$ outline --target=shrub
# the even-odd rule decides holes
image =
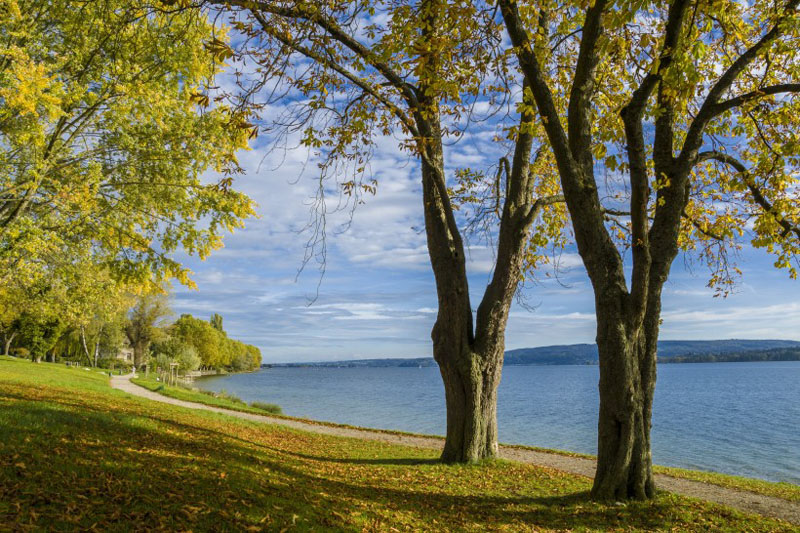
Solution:
[[[246,405],[246,403],[234,394],[229,393],[223,389],[218,392],[215,396],[218,398],[226,399],[235,403]]]
[[[198,389],[198,392],[217,398],[226,400],[243,405],[248,405],[238,397],[228,392],[223,389],[218,392],[210,391],[208,390]]]
[[[255,401],[250,403],[250,406],[272,414],[282,414],[282,410],[281,407],[275,404],[266,403],[262,402]]]

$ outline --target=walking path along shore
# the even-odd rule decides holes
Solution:
[[[171,398],[138,386],[130,381],[132,375],[111,377],[111,387],[146,399],[189,408],[215,412],[243,419],[288,427],[316,433],[392,443],[422,448],[441,449],[443,440],[434,437],[416,436],[331,425],[316,424],[302,421],[235,411]],[[690,497],[729,506],[742,511],[780,519],[800,525],[800,503],[746,491],[695,481],[656,474],[656,486],[660,489]],[[547,467],[592,478],[595,471],[595,459],[569,456],[510,446],[500,446],[500,455],[503,459]]]

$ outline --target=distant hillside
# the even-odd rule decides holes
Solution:
[[[800,342],[780,340],[750,340],[730,339],[728,340],[696,341],[659,341],[658,346],[659,362],[695,362],[773,360],[766,358],[766,353],[781,358],[776,360],[800,360]],[[595,344],[575,344],[577,345],[551,346],[519,349],[506,352],[505,365],[517,365],[590,364],[597,364],[598,360],[597,348]],[[771,353],[777,349],[783,349],[785,353]],[[782,358],[794,353],[793,359]]]
[[[273,364],[268,366],[275,367],[305,367],[338,368],[375,367],[430,367],[436,365],[432,357],[407,359],[402,358],[384,359],[371,359],[305,363],[291,363]]]
[[[791,361],[800,360],[800,342],[781,340],[752,340],[731,339],[727,340],[695,341],[659,341],[659,363],[714,362],[775,361]],[[505,365],[592,365],[598,362],[597,348],[595,344],[572,344],[510,350],[505,353]],[[327,362],[278,364],[270,365],[276,367],[426,367],[435,366],[434,360],[429,357],[409,359],[373,359]]]

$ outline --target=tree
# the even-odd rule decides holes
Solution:
[[[199,356],[204,367],[222,368],[230,363],[225,360],[222,350],[223,335],[208,322],[194,317],[188,314],[184,314],[171,326],[171,334],[183,343],[193,347]]]
[[[223,321],[222,316],[216,313],[214,313],[211,317],[210,322],[213,327],[217,330],[221,332],[224,332],[223,325]]]
[[[491,9],[480,11],[470,2],[395,2],[378,5],[367,2],[282,2],[222,0],[206,3],[232,12],[231,23],[244,37],[230,53],[253,62],[256,76],[240,75],[244,101],[262,105],[260,94],[298,94],[286,115],[270,122],[266,129],[303,133],[302,144],[316,150],[321,159],[318,206],[323,204],[326,178],[345,176],[338,186],[357,203],[363,195],[373,193],[378,183],[366,174],[367,162],[377,135],[402,135],[399,147],[416,157],[420,163],[426,237],[438,295],[438,315],[432,330],[433,352],[444,382],[447,412],[447,429],[442,461],[467,463],[497,454],[496,392],[501,376],[505,329],[509,310],[518,282],[532,224],[560,198],[552,190],[552,185],[531,162],[534,143],[532,115],[523,104],[517,127],[510,133],[514,146],[498,166],[498,182],[505,182],[493,275],[473,319],[465,261],[465,248],[448,189],[444,148],[445,139],[459,137],[459,121],[469,116],[471,104],[480,99],[491,101],[495,92],[506,98],[502,85],[503,63],[492,55],[499,39],[497,26],[491,19]],[[314,250],[324,232],[318,224],[309,249]],[[324,209],[319,209],[316,222],[324,224]],[[269,87],[260,93],[248,89],[254,85],[258,89]]]
[[[182,345],[178,350],[175,357],[175,361],[179,364],[178,369],[183,372],[193,371],[200,367],[201,361],[196,351],[192,346]]]
[[[80,347],[90,366],[97,366],[103,344],[107,351],[119,342],[120,320],[133,303],[131,291],[134,287],[113,279],[107,266],[93,263],[91,257],[85,257],[85,260],[62,274],[68,287],[67,298],[62,307],[62,313],[67,325],[75,330]]]
[[[151,343],[159,339],[162,335],[159,325],[170,313],[167,294],[163,292],[156,292],[152,293],[144,293],[139,296],[135,306],[130,311],[128,315],[128,321],[125,327],[125,333],[134,352],[134,364],[137,368],[145,362]]]
[[[183,372],[196,370],[202,363],[196,349],[191,345],[176,337],[166,337],[153,345],[153,351],[157,358],[162,355],[168,358],[161,361],[167,360],[177,362],[179,370]]]
[[[97,342],[99,346],[100,359],[115,359],[128,339],[125,333],[125,328],[127,321],[126,313],[122,312],[111,317],[102,324],[97,337]]]
[[[61,336],[65,328],[65,324],[61,318],[55,315],[49,315],[24,313],[19,319],[19,330],[20,336],[30,352],[32,360],[38,363],[44,357],[54,361],[54,359],[50,352]]]
[[[661,294],[673,261],[681,249],[697,248],[712,267],[711,283],[725,292],[732,280],[725,252],[749,231],[750,243],[777,254],[776,266],[789,268],[794,278],[800,244],[797,166],[800,159],[796,116],[800,110],[800,63],[796,43],[800,22],[797,0],[742,2],[731,1],[613,2],[597,0],[584,9],[585,2],[545,2],[538,4],[499,0],[502,17],[557,165],[578,249],[594,288],[600,365],[600,407],[598,429],[598,461],[592,494],[600,499],[649,498],[654,495],[650,447],[651,412],[656,375],[656,346],[660,322]],[[631,279],[627,280],[624,251],[630,249]],[[619,183],[605,188],[603,178],[619,178]]]
[[[17,272],[90,241],[97,262],[105,263],[118,279],[134,279],[141,283],[174,277],[191,286],[188,271],[172,257],[177,248],[203,257],[221,245],[221,233],[242,226],[242,220],[253,214],[253,202],[231,188],[233,175],[239,171],[234,152],[246,146],[252,129],[235,109],[220,103],[212,109],[199,106],[223,59],[213,53],[213,48],[227,37],[197,10],[168,10],[159,2],[143,0],[40,1],[1,0],[0,9],[0,270]],[[199,177],[208,169],[222,174],[218,183],[204,183]]]
[[[18,333],[15,328],[19,314],[19,310],[14,301],[18,296],[13,294],[6,285],[0,288],[0,331],[3,337],[3,355],[9,356],[11,345]]]

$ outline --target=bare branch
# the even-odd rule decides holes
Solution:
[[[272,27],[266,19],[258,12],[253,12],[254,16],[259,22],[265,32],[278,40],[288,47],[294,50],[336,72],[360,88],[363,92],[368,94],[374,98],[395,115],[412,134],[418,136],[417,130],[410,118],[398,107],[382,95],[373,87],[372,87],[353,73],[344,68],[340,65],[318,54],[304,46],[291,41],[277,31],[272,31]]]
[[[766,212],[772,215],[777,223],[782,227],[784,231],[782,235],[784,237],[790,233],[795,233],[800,239],[800,226],[794,225],[785,219],[774,207],[757,185],[745,165],[740,161],[731,155],[717,151],[705,151],[698,155],[698,163],[710,160],[715,160],[730,166],[743,176],[746,185],[752,196],[754,201]]]
[[[712,111],[715,116],[754,100],[768,96],[787,93],[800,93],[800,83],[787,83],[764,87],[729,99],[721,102],[712,107]]]

